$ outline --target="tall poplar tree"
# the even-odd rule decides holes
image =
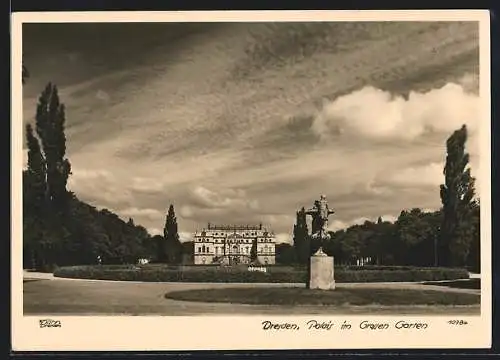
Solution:
[[[460,129],[456,130],[448,139],[446,143],[447,151],[446,163],[444,169],[445,182],[441,185],[440,190],[441,199],[443,207],[443,218],[440,233],[440,241],[438,253],[438,261],[441,266],[464,266],[467,259],[471,242],[474,235],[473,220],[474,198],[475,192],[474,179],[471,175],[469,164],[469,154],[464,150],[468,135],[466,126],[464,124]]]
[[[64,213],[68,198],[68,193],[66,189],[68,178],[71,172],[71,166],[69,160],[65,157],[66,153],[66,137],[64,132],[65,126],[65,112],[64,105],[60,103],[58,93],[57,87],[49,83],[39,97],[36,114],[36,131],[41,141],[46,161],[47,183],[47,197],[51,206],[52,212],[60,213]]]
[[[166,247],[167,257],[168,263],[178,263],[181,261],[182,251],[182,245],[181,245],[178,233],[178,226],[174,208],[175,207],[171,204],[168,210],[166,217],[165,225],[164,230],[164,236]]]
[[[311,254],[311,249],[310,238],[308,233],[307,220],[304,206],[296,214],[296,223],[293,230],[293,245],[295,249],[297,257],[298,263],[305,264],[309,262],[309,258]]]

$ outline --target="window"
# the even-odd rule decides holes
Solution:
[[[202,250],[203,254],[204,253],[206,252],[206,248],[205,245],[203,245]]]
[[[198,247],[198,253],[201,253],[202,252],[202,248],[200,247]]]

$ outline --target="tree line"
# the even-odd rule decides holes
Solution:
[[[134,263],[140,258],[148,258],[156,261],[177,263],[181,261],[183,250],[179,239],[177,222],[173,205],[168,208],[163,236],[152,237],[144,227],[135,224],[131,217],[126,222],[108,209],[100,210],[78,199],[75,194],[67,190],[68,179],[71,174],[71,164],[66,156],[65,111],[64,105],[60,103],[57,87],[50,82],[39,96],[34,125],[26,124],[26,142],[28,149],[27,167],[23,172],[23,267],[41,270],[51,270],[54,266],[96,264],[99,256],[101,263],[112,264]],[[23,65],[23,84],[28,75]]]
[[[66,155],[65,108],[60,102],[57,87],[50,82],[42,92],[38,100],[34,125],[26,124],[26,142],[28,149],[27,167],[23,172],[23,264],[25,268],[50,269],[54,266],[96,264],[98,256],[104,264],[119,264],[134,263],[140,258],[148,258],[158,262],[177,264],[193,260],[193,241],[180,243],[174,206],[170,205],[166,215],[163,235],[151,236],[145,228],[135,224],[132,218],[125,221],[108,209],[100,210],[78,199],[75,194],[67,190],[68,179],[71,174],[71,164]],[[402,211],[394,223],[384,221],[380,218],[375,222],[370,221],[330,233],[331,239],[324,244],[324,251],[334,257],[337,264],[356,264],[359,259],[363,259],[368,263],[382,265],[449,266],[467,266],[477,271],[480,266],[480,202],[475,196],[475,180],[470,174],[469,156],[465,151],[468,130],[464,125],[450,136],[446,143],[447,153],[444,171],[444,182],[439,189],[442,205],[441,209],[433,212],[425,212],[418,208]],[[293,245],[276,244],[277,263],[285,264],[307,264],[310,256],[320,246],[310,239],[304,207],[296,213],[296,221],[293,231]],[[27,69],[23,66],[23,84],[29,75]],[[252,246],[252,258],[256,258],[256,247]]]
[[[442,206],[439,210],[432,212],[425,212],[418,208],[402,211],[394,223],[384,221],[380,218],[375,222],[369,221],[330,233],[331,239],[324,244],[323,248],[326,253],[335,257],[336,263],[354,265],[359,264],[359,260],[378,265],[407,265],[424,266],[467,267],[479,272],[480,266],[480,202],[475,196],[475,179],[470,175],[469,156],[465,151],[467,136],[467,129],[464,125],[450,136],[446,141],[447,155],[444,170],[444,183],[439,187]],[[296,221],[293,231],[293,245],[280,245],[277,250],[279,262],[306,264],[312,254],[318,249],[319,245],[310,239],[304,207],[296,213]]]

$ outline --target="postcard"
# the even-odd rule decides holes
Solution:
[[[285,11],[79,12],[13,13],[12,18],[12,348],[21,351],[206,350],[481,348],[491,347],[491,278],[490,27],[488,11]]]

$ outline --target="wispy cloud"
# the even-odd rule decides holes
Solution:
[[[38,93],[48,79],[61,85],[61,99],[67,106],[68,153],[73,170],[68,187],[85,201],[112,209],[123,217],[131,217],[154,233],[161,233],[167,207],[174,203],[183,239],[208,222],[263,223],[272,228],[281,239],[290,239],[297,209],[310,206],[318,194],[325,193],[336,212],[329,225],[340,228],[364,218],[375,220],[382,214],[399,214],[401,209],[414,207],[435,208],[439,206],[439,187],[445,155],[444,142],[453,130],[466,123],[472,133],[468,144],[473,170],[478,166],[478,28],[472,23],[236,24],[192,25],[181,40],[174,39],[171,25],[128,25],[120,31],[102,27],[97,30],[75,26],[69,38],[60,30],[44,34],[44,47],[36,40],[44,32],[43,27],[25,32],[26,62],[35,63],[32,78],[23,91],[25,121],[32,121]],[[88,33],[109,34],[102,49],[91,40]]]

